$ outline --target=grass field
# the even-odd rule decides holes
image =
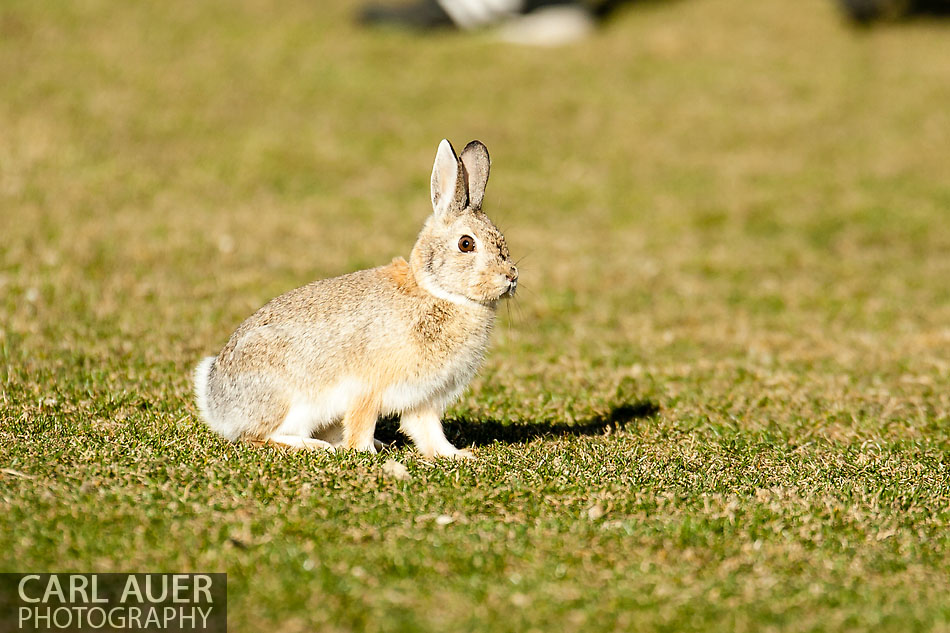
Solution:
[[[589,42],[553,51],[499,45],[485,35],[427,37],[359,31],[350,22],[356,2],[5,0],[0,7],[0,382],[0,571],[227,571],[231,631],[950,631],[950,23],[919,21],[857,33],[843,24],[830,1],[701,0],[634,4]],[[475,450],[473,463],[426,463],[403,442],[384,455],[303,454],[225,443],[201,426],[190,394],[189,371],[201,357],[217,351],[240,321],[274,295],[309,281],[406,256],[429,207],[428,174],[439,139],[485,141],[494,159],[485,208],[504,230],[522,273],[518,299],[502,311],[485,368],[445,421],[450,439]],[[382,469],[387,458],[406,464],[411,479],[397,480]],[[396,440],[391,420],[381,433]]]

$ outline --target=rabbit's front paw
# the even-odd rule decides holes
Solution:
[[[432,456],[436,458],[464,460],[471,460],[475,459],[474,453],[469,449],[457,449],[452,446],[451,450],[445,450],[437,452]]]
[[[374,455],[378,453],[375,440],[367,444],[359,445],[351,445],[347,447],[352,450],[369,453]]]

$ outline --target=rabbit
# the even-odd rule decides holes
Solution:
[[[383,266],[309,284],[273,299],[240,325],[217,356],[203,359],[194,371],[194,389],[201,416],[210,428],[231,441],[269,442],[295,448],[334,450],[339,447],[374,453],[382,446],[373,436],[379,416],[400,415],[400,429],[425,457],[472,458],[470,450],[458,450],[444,435],[441,419],[446,407],[460,396],[484,360],[499,301],[515,294],[519,271],[511,260],[504,236],[481,209],[490,170],[488,149],[479,141],[469,143],[458,158],[449,141],[440,141],[430,178],[433,213],[425,223],[407,261],[399,256]]]

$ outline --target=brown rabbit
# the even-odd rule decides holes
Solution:
[[[387,265],[309,284],[273,299],[240,325],[218,356],[205,358],[194,371],[195,391],[201,415],[210,427],[226,438],[269,441],[299,448],[348,448],[375,452],[374,431],[378,417],[399,414],[401,429],[427,457],[471,457],[470,451],[456,449],[444,436],[441,420],[445,407],[462,393],[483,361],[499,300],[515,293],[518,275],[502,235],[481,208],[491,165],[487,149],[478,141],[469,142],[458,159],[448,140],[440,142],[431,177],[432,214],[423,226],[408,262],[399,257]]]

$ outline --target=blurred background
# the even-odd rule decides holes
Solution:
[[[950,141],[950,24],[928,17],[856,30],[841,5],[825,0],[796,3],[692,0],[624,3],[585,37],[565,47],[528,47],[499,42],[496,30],[411,30],[367,27],[359,21],[367,6],[356,2],[283,2],[121,3],[87,0],[67,4],[10,0],[0,10],[0,220],[4,331],[36,357],[81,354],[120,368],[132,361],[175,369],[155,379],[185,397],[190,363],[222,343],[238,322],[273,295],[307,281],[406,256],[429,209],[427,184],[436,145],[445,136],[459,146],[476,137],[487,144],[495,160],[485,208],[506,232],[514,257],[522,258],[523,293],[506,314],[485,377],[505,376],[502,417],[535,416],[549,399],[585,402],[639,372],[645,395],[667,403],[665,374],[744,362],[833,363],[862,375],[869,355],[883,359],[875,372],[946,371],[950,231],[944,229],[950,194],[946,156]],[[690,404],[704,412],[714,389]],[[541,376],[550,383],[513,381],[512,377]]]

